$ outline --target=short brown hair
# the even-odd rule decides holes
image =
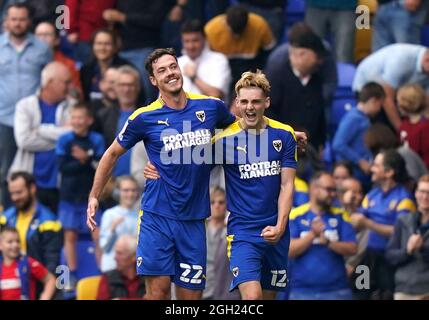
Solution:
[[[256,87],[261,89],[267,97],[269,96],[271,87],[269,82],[265,75],[262,71],[258,69],[256,72],[244,72],[241,77],[237,82],[235,86],[235,91],[238,96],[240,89],[245,88],[252,87]]]
[[[161,57],[165,55],[170,55],[174,57],[177,62],[177,57],[174,49],[172,48],[158,48],[160,49],[156,49],[146,58],[145,63],[145,68],[151,77],[152,76],[154,75],[153,71],[153,63],[157,63],[155,62]]]
[[[418,183],[422,183],[421,182],[425,183],[429,183],[429,174],[424,174],[426,175],[421,176],[418,181]]]
[[[35,179],[33,175],[25,171],[17,171],[12,173],[9,179],[9,181],[14,181],[20,178],[22,178],[25,182],[26,187],[29,189],[31,186],[36,185]]]
[[[18,234],[19,234],[18,230],[14,227],[6,225],[2,226],[0,226],[0,235],[1,235],[7,232]]]
[[[358,95],[358,101],[364,103],[368,102],[371,98],[380,99],[384,99],[385,97],[385,92],[383,88],[379,83],[375,82],[367,82],[362,88]]]
[[[422,87],[418,84],[408,84],[399,88],[397,93],[398,107],[406,113],[413,114],[417,114],[422,112],[426,108],[425,101],[425,93]]]
[[[382,150],[384,150],[399,147],[399,141],[397,137],[393,131],[387,125],[380,123],[375,123],[368,128],[364,135],[364,142],[366,146],[371,152],[374,156]]]
[[[89,117],[94,117],[93,112],[93,111],[87,104],[83,102],[79,102],[71,107],[71,111],[78,110],[84,110]]]

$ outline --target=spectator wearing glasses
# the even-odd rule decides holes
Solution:
[[[352,293],[349,287],[345,265],[344,256],[355,254],[357,249],[355,233],[350,223],[349,215],[342,209],[333,208],[332,204],[336,194],[336,188],[335,181],[329,173],[323,172],[317,172],[310,181],[310,202],[292,210],[290,217],[290,225],[291,241],[289,253],[290,261],[289,272],[291,283],[290,300],[343,300],[352,299]]]

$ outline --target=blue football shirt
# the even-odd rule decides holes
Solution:
[[[289,271],[291,282],[291,287],[293,291],[310,293],[321,292],[328,292],[348,288],[348,281],[346,273],[344,257],[336,253],[325,246],[318,243],[316,238],[312,245],[301,255],[290,260]],[[325,212],[321,217],[325,225],[324,235],[331,241],[356,242],[356,237],[354,229],[350,223],[349,214],[342,209],[336,208],[331,208],[330,212]],[[318,215],[311,211],[309,204],[305,204],[292,210],[289,221],[291,240],[302,237],[311,230],[311,226],[312,220]]]
[[[180,110],[170,108],[160,98],[146,107],[136,110],[130,117],[117,138],[118,143],[126,149],[130,149],[138,142],[143,140],[150,161],[156,166],[161,178],[156,180],[147,180],[144,195],[142,201],[142,211],[157,214],[176,220],[197,220],[206,218],[210,215],[209,184],[210,173],[212,166],[212,152],[211,139],[215,132],[215,128],[224,128],[236,120],[221,100],[201,95],[187,93],[187,105]]]
[[[296,150],[297,146],[294,132],[291,127],[269,118],[265,118],[267,126],[259,135],[247,130],[242,130],[238,122],[234,122],[223,132],[215,136],[216,162],[223,163],[227,198],[227,207],[231,213],[228,223],[228,234],[234,235],[234,240],[250,237],[256,237],[260,238],[261,226],[271,225],[276,222],[278,213],[278,199],[280,192],[282,168],[296,168],[297,158]]]

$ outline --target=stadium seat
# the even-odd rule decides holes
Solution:
[[[78,268],[76,273],[78,280],[91,276],[99,275],[100,271],[97,266],[95,254],[95,246],[92,240],[83,239],[79,239],[77,243],[77,264]],[[64,250],[62,250],[61,255],[61,264],[67,265],[65,258]]]
[[[330,171],[331,171],[335,162],[335,155],[332,148],[331,142],[328,140],[327,139],[324,146],[323,159],[322,159],[325,166],[325,170]]]
[[[350,110],[354,107],[355,107],[357,103],[356,99],[352,97],[346,98],[337,98],[335,97],[331,106],[331,110],[329,122],[329,133],[330,137],[333,137],[338,126],[343,116]]]
[[[354,94],[352,88],[353,80],[356,72],[356,68],[353,64],[341,63],[337,63],[338,82],[336,91],[334,95],[334,99],[343,98],[354,98]]]
[[[421,44],[427,47],[429,46],[429,25],[424,25],[421,32]]]
[[[303,21],[305,16],[305,1],[303,0],[288,0],[285,12],[286,17],[286,23],[289,27],[290,26],[299,21]]]
[[[101,280],[101,276],[90,276],[92,277],[87,277],[80,280],[77,284],[77,290],[76,288],[77,294],[76,299],[79,300],[95,300],[97,296],[97,293],[99,285]]]

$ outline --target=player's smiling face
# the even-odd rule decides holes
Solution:
[[[157,86],[161,93],[178,94],[182,90],[183,80],[180,68],[179,68],[177,60],[172,55],[166,54],[157,59],[153,64],[153,70],[154,75],[149,77],[152,85]]]
[[[270,103],[270,98],[266,96],[261,88],[255,87],[248,87],[246,88],[241,88],[236,99],[236,104],[240,114],[242,118],[242,123],[244,123],[246,128],[251,129],[261,129],[264,125],[264,121],[263,117],[265,110],[269,107]]]

